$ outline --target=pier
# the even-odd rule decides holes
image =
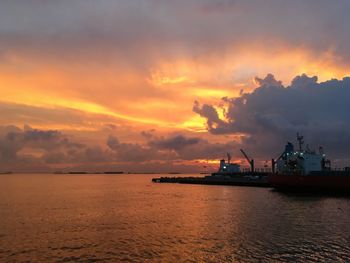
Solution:
[[[261,187],[270,187],[267,178],[267,174],[261,173],[256,173],[252,174],[252,173],[247,174],[243,173],[239,173],[239,174],[219,176],[214,176],[214,175],[202,177],[165,177],[153,178],[151,182],[158,183],[168,183],[191,184],[214,185],[225,185],[238,186]]]

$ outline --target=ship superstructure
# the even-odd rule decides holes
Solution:
[[[331,162],[327,159],[322,146],[319,148],[318,152],[309,149],[309,147],[303,148],[303,136],[297,134],[297,138],[299,145],[297,150],[294,149],[294,145],[292,143],[288,142],[282,154],[276,161],[272,159],[272,168],[273,172],[268,176],[269,183],[275,188],[289,190],[300,190],[308,192],[313,191],[322,191],[343,192],[350,193],[350,171],[348,166],[341,170],[333,170],[331,167]]]
[[[240,165],[236,163],[232,163],[231,160],[231,156],[228,152],[227,154],[227,161],[226,163],[225,159],[220,160],[220,164],[219,168],[218,173],[228,174],[233,173],[239,173],[240,171]]]
[[[283,153],[280,158],[276,162],[276,172],[283,174],[296,174],[305,175],[315,172],[328,171],[332,168],[330,166],[331,162],[327,159],[322,147],[320,146],[318,152],[310,150],[308,146],[303,150],[303,136],[297,134],[297,138],[299,143],[299,149],[297,150],[294,149],[294,145],[290,142],[288,142]]]

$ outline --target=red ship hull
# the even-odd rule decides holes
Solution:
[[[348,173],[345,175],[324,175],[326,174],[318,175],[319,174],[311,175],[299,175],[277,174],[270,174],[268,177],[268,181],[271,186],[277,189],[282,190],[298,190],[307,191],[324,191],[341,192],[350,193],[350,176]]]

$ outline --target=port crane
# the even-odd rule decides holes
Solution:
[[[255,171],[254,166],[254,159],[250,159],[246,153],[245,153],[243,149],[240,149],[241,152],[246,159],[249,164],[251,171],[252,172],[254,172]]]
[[[275,173],[275,169],[277,161],[281,159],[285,153],[285,151],[283,152],[282,153],[278,158],[274,159],[275,158],[271,159],[271,163],[272,173]]]

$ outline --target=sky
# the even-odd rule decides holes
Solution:
[[[268,160],[279,155],[286,141],[295,141],[296,132],[304,133],[306,142],[316,149],[321,144],[335,165],[350,165],[350,116],[350,78],[350,32],[349,1],[303,0],[288,1],[272,0],[186,0],[171,1],[151,0],[77,0],[73,1],[3,0],[0,6],[0,171],[38,172],[61,171],[188,172],[214,171],[220,159],[230,152],[234,161],[247,165],[238,150],[242,148],[262,166]]]

